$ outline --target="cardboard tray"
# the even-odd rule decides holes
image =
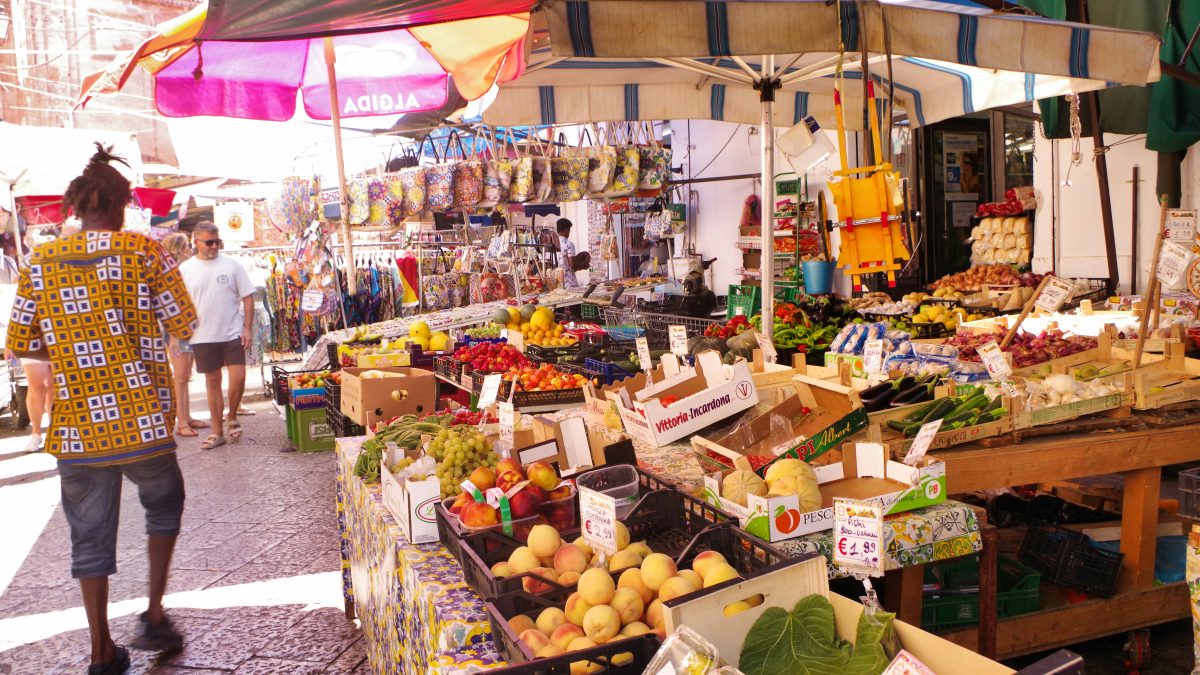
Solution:
[[[355,423],[365,426],[369,424],[368,416],[383,418],[407,414],[420,414],[435,409],[437,398],[437,384],[434,372],[408,367],[385,367],[381,368],[343,368],[340,408]],[[377,379],[364,379],[358,376],[368,370],[378,370],[389,373],[394,373],[396,377]],[[391,391],[400,391],[404,394],[401,400],[392,400]]]
[[[870,501],[883,507],[885,516],[946,502],[945,465],[939,460],[927,458],[916,468],[888,459],[880,445],[871,442],[845,445],[842,461],[814,468],[822,497],[822,507],[801,513],[798,496],[748,496],[747,507],[723,498],[722,481],[731,470],[721,470],[704,475],[705,500],[737,518],[740,525],[751,534],[768,541],[775,542],[831,529],[833,525],[833,498],[839,497]]]
[[[762,476],[770,464],[782,457],[796,457],[811,462],[840,445],[847,438],[867,426],[868,417],[853,389],[822,380],[801,375],[793,377],[793,394],[766,412],[724,436],[710,441],[699,436],[692,436],[692,445],[703,467],[718,469],[734,465],[737,459],[754,456],[770,459],[755,469]],[[782,433],[777,429],[779,419],[790,420],[801,414],[804,406],[812,411],[798,423],[792,420],[790,430]],[[722,464],[707,455],[710,450],[729,459],[729,464]]]
[[[811,555],[786,562],[750,579],[729,582],[664,603],[664,617],[668,634],[680,625],[687,625],[716,646],[723,662],[737,667],[743,643],[752,626],[767,609],[777,606],[789,611],[802,599],[814,593],[826,596],[832,604],[838,638],[855,642],[858,620],[865,607],[858,603],[829,591],[827,562],[821,555]],[[896,619],[894,625],[902,647],[939,675],[1005,675],[1013,673],[1012,669]],[[757,594],[765,596],[762,604],[728,617],[722,612],[727,605]]]

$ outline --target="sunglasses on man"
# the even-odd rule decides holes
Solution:
[[[210,246],[219,246],[221,243],[221,239],[217,238],[218,239],[209,239],[205,240],[197,239],[194,240],[197,245]]]

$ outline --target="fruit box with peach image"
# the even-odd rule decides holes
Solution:
[[[388,468],[406,457],[417,459],[421,457],[422,452],[418,449],[406,451],[399,447],[385,449],[380,468],[383,503],[396,519],[409,542],[413,544],[436,543],[439,539],[435,508],[441,498],[441,485],[439,479],[431,474],[423,480],[413,480],[413,476],[401,479]]]
[[[805,376],[794,376],[790,395],[767,411],[722,436],[711,440],[693,435],[692,444],[702,468],[716,470],[734,466],[737,459],[744,457],[759,475],[763,475],[772,463],[785,458],[798,458],[810,463],[826,463],[829,452],[840,446],[848,437],[867,427],[868,417],[853,389],[838,384]]]
[[[618,397],[616,404],[627,432],[636,439],[657,446],[662,446],[690,435],[706,427],[752,407],[758,403],[759,399],[747,362],[741,359],[731,366],[722,364],[720,355],[714,351],[706,351],[696,357],[698,368],[685,368],[661,381],[655,382],[634,393],[628,404],[624,396]]]
[[[887,459],[884,448],[879,443],[854,443],[844,445],[842,461],[813,468],[821,501],[820,506],[807,510],[801,508],[802,495],[771,495],[761,478],[757,483],[740,482],[738,488],[745,503],[732,499],[738,495],[727,494],[725,482],[730,475],[742,471],[750,471],[750,464],[743,458],[738,460],[735,469],[715,471],[704,476],[705,500],[739,519],[741,527],[754,536],[774,542],[831,529],[833,524],[833,498],[840,497],[866,501],[883,506],[885,516],[946,502],[945,466],[941,461],[925,458],[915,467]]]

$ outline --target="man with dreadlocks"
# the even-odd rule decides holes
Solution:
[[[79,579],[91,636],[91,675],[123,674],[130,664],[127,650],[113,643],[107,621],[108,577],[116,572],[116,543],[123,476],[137,485],[146,514],[149,567],[149,608],[141,617],[141,629],[131,646],[156,651],[180,649],[182,640],[163,613],[162,600],[184,503],[184,483],[175,455],[173,388],[164,345],[164,332],[178,339],[191,338],[197,315],[173,260],[158,243],[138,234],[122,232],[124,211],[131,198],[130,182],[110,164],[122,161],[97,144],[98,151],[66,191],[63,203],[82,221],[82,231],[36,247],[20,275],[6,346],[17,355],[43,358],[53,364],[55,393],[46,451],[57,457],[64,514],[71,530],[73,577]]]

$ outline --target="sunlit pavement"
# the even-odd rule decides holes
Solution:
[[[243,419],[243,442],[205,451],[199,448],[201,438],[181,438],[179,455],[188,491],[183,530],[177,545],[165,605],[187,642],[183,652],[157,660],[154,654],[133,651],[130,673],[177,674],[344,674],[368,672],[360,630],[343,615],[332,458],[328,452],[311,455],[279,452],[287,443],[282,418],[262,395],[257,369],[251,369],[246,406],[258,413]],[[77,584],[69,575],[69,532],[62,514],[55,462],[45,454],[26,454],[24,432],[13,432],[8,417],[0,419],[0,631],[0,674],[86,673],[88,658],[87,629]],[[110,579],[110,624],[118,644],[131,639],[138,614],[146,608],[147,565],[143,514],[134,485],[125,481],[118,544],[118,573]],[[192,410],[203,408],[203,385],[193,380]]]

